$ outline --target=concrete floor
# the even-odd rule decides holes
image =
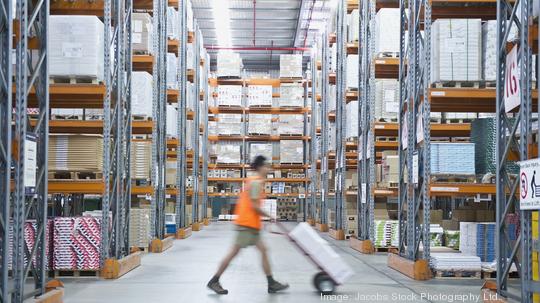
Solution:
[[[266,291],[266,279],[261,269],[259,255],[254,247],[243,250],[221,279],[223,286],[229,290],[229,295],[217,296],[207,289],[205,285],[212,275],[221,259],[227,251],[235,236],[233,224],[227,222],[214,222],[186,240],[177,240],[172,248],[161,254],[148,254],[143,257],[141,266],[118,280],[109,281],[92,278],[73,280],[65,279],[65,303],[110,302],[121,303],[154,302],[296,302],[483,302],[479,296],[482,282],[478,280],[433,280],[426,282],[414,281],[391,269],[386,266],[386,254],[362,255],[349,248],[347,241],[333,241],[326,235],[322,236],[329,240],[336,250],[356,272],[355,276],[338,288],[337,296],[332,298],[321,298],[312,286],[312,278],[317,269],[294,247],[281,235],[264,233],[264,239],[270,249],[270,253],[275,279],[291,284],[290,289],[283,293],[270,295]]]

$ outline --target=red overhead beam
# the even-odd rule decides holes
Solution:
[[[253,51],[310,51],[310,48],[306,47],[274,47],[270,46],[264,47],[265,46],[259,47],[246,46],[232,47],[210,46],[206,46],[204,47],[208,50],[222,50]]]

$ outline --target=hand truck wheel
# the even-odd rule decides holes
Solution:
[[[321,293],[325,295],[327,295],[331,294],[335,291],[335,287],[336,287],[335,283],[327,274],[323,272],[319,272],[314,276],[313,281],[315,288]]]

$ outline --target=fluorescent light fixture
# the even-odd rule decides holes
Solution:
[[[213,14],[215,29],[218,42],[219,46],[224,47],[230,47],[231,45],[230,27],[229,8],[229,0],[213,0],[212,2]]]

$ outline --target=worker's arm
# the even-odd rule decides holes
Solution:
[[[249,192],[250,197],[253,208],[258,214],[264,217],[272,218],[271,216],[261,209],[260,205],[260,201],[261,192],[263,184],[263,181],[257,180],[255,180],[251,182]]]

